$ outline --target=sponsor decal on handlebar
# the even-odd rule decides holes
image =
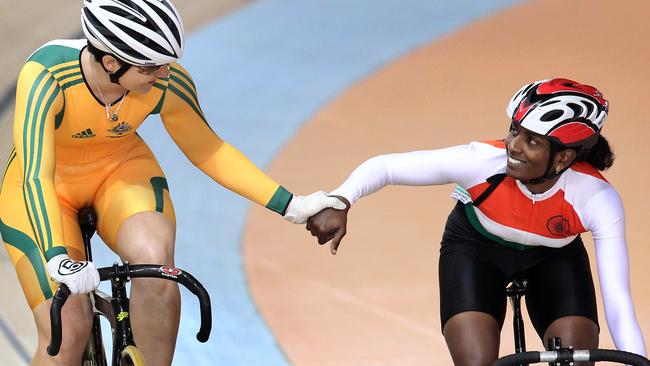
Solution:
[[[159,269],[162,275],[168,277],[176,279],[178,275],[179,275],[183,272],[179,269],[171,266],[163,266]]]

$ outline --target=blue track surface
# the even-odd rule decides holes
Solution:
[[[324,105],[356,82],[396,59],[470,22],[520,2],[515,0],[470,1],[426,0],[260,0],[192,35],[182,63],[193,75],[204,111],[215,131],[246,154],[261,167],[266,166],[302,125]],[[190,271],[205,284],[213,300],[213,331],[209,344],[199,344],[194,337],[199,325],[197,305],[191,294],[184,292],[181,327],[175,360],[175,365],[285,365],[289,364],[252,302],[247,284],[242,261],[241,235],[249,205],[248,201],[220,187],[190,164],[166,134],[158,119],[151,119],[139,130],[159,158],[168,178],[178,217],[177,265]]]

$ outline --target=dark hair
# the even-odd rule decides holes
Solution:
[[[118,84],[120,84],[119,80],[121,76],[129,70],[133,65],[132,65],[121,60],[113,54],[108,52],[103,51],[94,46],[89,40],[87,46],[89,52],[95,59],[95,61],[99,62],[104,71],[108,74],[111,82]],[[119,62],[120,68],[114,72],[110,72],[103,63],[103,58],[108,55],[115,58]]]
[[[111,55],[112,57],[112,54],[101,50],[97,48],[88,41],[87,46],[87,48],[90,54],[94,56],[95,60],[101,64],[104,56]]]
[[[615,156],[611,149],[607,140],[600,134],[597,141],[593,148],[577,151],[576,162],[581,162],[585,161],[598,170],[603,171],[611,167],[615,159]]]
[[[104,67],[102,61],[104,56],[111,56],[118,60],[118,62],[123,66],[124,62],[116,56],[113,54],[99,49],[93,45],[88,40],[87,47],[87,48],[90,54],[94,56],[95,60],[101,64],[103,68]]]

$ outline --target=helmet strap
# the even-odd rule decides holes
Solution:
[[[565,167],[562,171],[557,171],[553,170],[553,164],[556,153],[559,151],[559,147],[555,144],[552,141],[549,146],[549,157],[545,171],[543,175],[539,177],[523,181],[521,183],[528,184],[539,184],[555,178],[560,175],[566,170],[567,170],[569,166]]]
[[[108,75],[111,82],[120,85],[119,80],[119,79],[133,66],[125,62],[120,62],[123,64],[122,65],[116,72],[112,72],[106,68],[102,60],[98,60],[99,63],[103,69]],[[109,55],[114,57],[116,57],[112,55],[107,53],[106,55]]]
[[[119,79],[130,69],[132,65],[125,63],[123,63],[123,64],[117,71],[113,73],[107,71],[111,82],[120,85]]]

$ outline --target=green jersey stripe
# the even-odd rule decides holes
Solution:
[[[211,129],[202,112],[198,107],[194,105],[190,99],[178,89],[172,85],[169,85],[169,90],[170,90],[180,98],[186,102],[199,116],[210,129]]]
[[[57,79],[61,73],[71,70],[76,69],[74,73],[81,73],[81,69],[79,64],[77,61],[75,64],[50,71]]]
[[[37,121],[42,109],[41,105],[47,92],[52,83],[52,79],[48,79],[46,86],[42,89],[35,107],[35,113],[32,118],[31,127],[31,144],[29,149],[30,153],[31,167],[29,173],[25,175],[25,187],[29,196],[33,214],[38,231],[40,242],[44,251],[51,243],[51,232],[47,221],[47,216],[42,197],[42,190],[38,176],[40,169],[40,155],[41,151],[40,147],[35,147],[34,143],[37,138],[36,133],[38,124]],[[41,216],[43,219],[43,224],[41,227]],[[33,156],[36,152],[38,156]],[[40,137],[42,139],[42,130]]]
[[[163,190],[167,190],[169,193],[169,189],[167,181],[164,177],[158,177],[152,177],[150,180],[153,189],[156,206],[156,211],[162,213],[164,209],[164,195]]]
[[[79,79],[74,80],[61,85],[61,87],[64,91],[69,88],[76,85],[83,83],[84,83],[84,79],[83,78],[79,78]]]
[[[60,85],[61,84],[65,84],[75,80],[79,79],[83,80],[83,77],[80,72],[75,72],[74,74],[70,74],[64,75],[60,77],[55,77],[56,81],[58,81]]]
[[[41,290],[47,299],[53,296],[49,284],[48,277],[49,277],[41,258],[41,252],[37,244],[26,234],[7,225],[0,219],[0,232],[5,243],[9,244],[25,254],[28,258],[38,280]]]
[[[154,108],[150,113],[151,114],[160,114],[166,96],[166,92],[169,85],[169,78],[159,78],[154,85],[154,87],[162,91],[161,97],[160,98],[157,104]]]
[[[38,175],[40,171],[40,162],[41,152],[40,143],[34,143],[42,138],[42,133],[43,125],[39,126],[38,122],[42,109],[43,100],[53,82],[53,78],[48,78],[44,83],[35,105],[34,112],[31,119],[30,128],[31,144],[29,149],[30,153],[31,167],[30,171],[25,176],[26,186],[32,200],[32,204],[35,217],[41,217],[45,220],[47,217],[42,205],[38,205],[36,200],[41,201],[40,196],[38,193],[40,186]],[[49,227],[44,225],[46,236],[42,235],[43,227],[39,227],[39,232],[41,236],[41,243],[44,249],[51,244],[51,235],[47,235],[49,231]],[[37,132],[42,132],[38,136]]]
[[[66,100],[67,99],[63,98],[63,105],[60,112],[55,116],[55,130],[59,128],[61,125],[63,121],[64,116],[66,107]]]
[[[150,113],[151,114],[160,114],[163,105],[166,97],[166,94],[167,86],[163,87],[157,85],[159,84],[155,84],[154,87],[155,87],[163,91],[163,92],[157,104],[154,108]]]
[[[35,235],[36,244],[37,244],[40,250],[40,251],[44,253],[44,251],[40,241],[40,237],[37,234],[38,223],[32,211],[30,211],[29,202],[27,196],[26,189],[27,188],[23,187],[23,198],[28,216],[29,218],[30,225],[32,229],[32,231]]]
[[[198,106],[200,106],[197,95],[194,89],[190,87],[182,80],[176,76],[172,74],[170,78],[171,80],[176,81],[178,86],[182,87],[187,93],[193,97],[194,103]]]
[[[471,203],[465,204],[464,205],[465,212],[472,226],[480,233],[487,238],[496,242],[503,245],[511,247],[515,249],[521,250],[525,250],[535,248],[534,246],[530,246],[505,240],[487,231],[481,224]]]
[[[67,254],[67,249],[63,246],[57,246],[59,247],[54,247],[46,251],[44,254],[46,261],[50,260],[54,257],[61,254]]]
[[[44,132],[47,121],[46,122],[47,115],[54,101],[58,95],[60,90],[59,86],[56,83],[51,91],[51,79],[43,90],[43,97],[45,97],[49,94],[46,104],[42,107],[38,123],[39,129],[39,136],[37,149],[38,153],[34,175],[39,176],[43,152]],[[45,201],[40,180],[35,179],[36,189],[39,199],[40,207],[43,214],[45,228],[47,235],[47,245],[45,247],[46,252],[54,246],[47,207]]]
[[[23,152],[24,156],[23,161],[23,170],[24,180],[23,195],[30,219],[30,221],[35,233],[41,229],[39,220],[36,214],[36,208],[29,196],[34,197],[29,187],[29,178],[31,177],[33,150],[28,142],[29,131],[32,109],[32,105],[34,102],[34,96],[42,81],[48,74],[47,70],[43,70],[36,78],[31,89],[27,100],[23,130]],[[39,232],[37,238],[37,243],[42,246],[42,241],[38,239],[42,239],[42,232]]]
[[[184,79],[185,79],[187,83],[189,83],[192,87],[192,88],[196,90],[196,87],[191,77],[190,77],[184,72],[180,69],[172,67],[170,70],[171,72],[180,76]]]
[[[31,208],[33,223],[37,230],[38,238],[43,250],[52,244],[52,240],[51,231],[48,224],[40,182],[37,177],[40,170],[40,160],[42,152],[42,144],[43,132],[45,125],[43,111],[43,102],[47,95],[51,95],[47,104],[45,114],[59,91],[59,88],[52,77],[44,78],[49,73],[43,72],[34,84],[31,92],[28,104],[29,115],[25,126],[25,135],[29,136],[29,140],[24,136],[25,141],[24,145],[25,153],[30,155],[25,159],[28,164],[24,174],[25,178],[24,186],[27,196],[28,207]],[[37,99],[34,94],[40,87],[40,92]],[[41,217],[44,219],[45,229],[41,224]],[[37,127],[40,127],[40,134],[37,136]],[[50,90],[53,84],[54,86],[53,90]],[[40,118],[41,121],[40,126],[38,122]],[[40,155],[35,156],[36,152]]]

